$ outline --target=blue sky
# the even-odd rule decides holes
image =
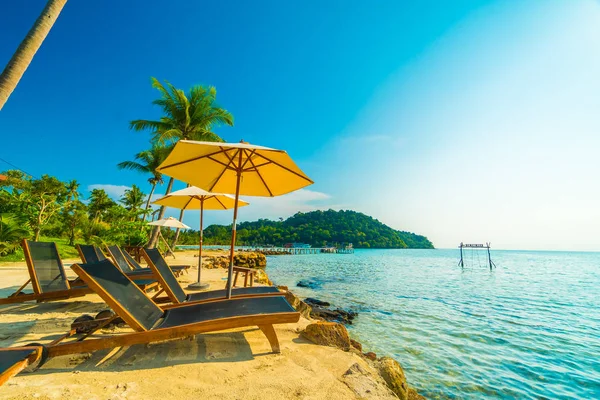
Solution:
[[[439,247],[453,247],[461,241],[488,242],[502,248],[600,250],[597,228],[600,224],[599,139],[600,4],[595,0],[463,1],[297,2],[262,2],[102,1],[68,2],[57,22],[0,115],[1,157],[37,176],[46,173],[82,182],[84,195],[91,186],[104,187],[115,196],[134,182],[147,190],[146,177],[117,170],[115,165],[147,147],[149,135],[128,131],[129,120],[160,116],[150,103],[157,95],[148,82],[151,75],[185,89],[194,84],[209,84],[217,87],[219,103],[235,115],[235,127],[217,130],[226,141],[245,141],[287,150],[316,183],[305,190],[275,199],[250,198],[251,205],[240,212],[241,219],[286,217],[299,210],[322,208],[351,208],[370,214],[392,227],[425,234]],[[17,2],[4,6],[0,19],[0,65],[6,63],[45,4],[31,0],[25,6]],[[207,213],[208,222],[229,222],[230,212]],[[184,222],[197,227],[197,213],[189,212]]]

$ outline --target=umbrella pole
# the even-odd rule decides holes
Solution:
[[[197,282],[188,285],[187,289],[194,290],[208,289],[210,285],[201,283],[202,258],[203,242],[203,210],[204,200],[203,196],[200,200],[201,207],[200,210],[200,231],[199,250],[198,257],[199,255],[198,270],[198,278]]]
[[[231,299],[232,285],[233,268],[234,260],[234,249],[236,238],[236,229],[238,208],[238,204],[240,188],[242,167],[241,162],[242,157],[242,153],[240,150],[240,160],[237,173],[236,193],[235,196],[234,212],[232,230],[232,238],[230,252],[230,262],[228,274],[227,287],[227,299]]]
[[[202,282],[201,281],[202,258],[203,236],[203,207],[204,199],[201,199],[200,220],[200,233],[199,252],[198,273],[198,283]]]

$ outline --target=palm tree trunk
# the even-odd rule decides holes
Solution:
[[[0,76],[0,111],[14,90],[31,62],[34,56],[51,29],[57,19],[67,0],[49,0],[44,9],[20,45]]]
[[[174,250],[180,234],[180,228],[176,228],[176,230],[174,238],[172,242],[171,248]],[[184,210],[183,208],[180,212],[179,221],[180,222],[182,222],[184,214]],[[192,185],[188,184],[187,183],[186,188],[188,188]]]
[[[176,228],[176,230],[173,241],[172,240],[171,248],[174,250],[178,240],[180,233],[180,228]],[[184,210],[183,208],[180,212],[179,220],[181,223],[184,215]]]
[[[152,232],[148,247],[151,248],[155,248],[159,238],[159,232],[160,228],[159,226],[155,226]],[[168,195],[171,191],[174,182],[174,178],[170,178],[165,195]],[[163,218],[165,211],[166,207],[162,206],[161,206],[157,220],[158,219],[159,220]]]
[[[156,187],[156,183],[155,182],[152,186],[152,188],[150,194],[149,194],[145,209],[146,213],[145,211],[143,218],[143,221],[144,223],[148,214],[148,210],[150,207],[150,203],[154,192]]]

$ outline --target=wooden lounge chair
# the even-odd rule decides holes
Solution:
[[[21,243],[24,253],[29,275],[30,278],[16,291],[7,298],[0,299],[0,304],[5,304],[18,303],[35,300],[39,302],[64,299],[83,296],[92,292],[81,280],[68,281],[62,260],[60,258],[56,244],[51,242],[35,242],[24,239]],[[30,282],[34,293],[25,293],[24,289]]]
[[[91,288],[132,328],[141,333],[135,334],[121,334],[109,339],[91,339],[85,342],[58,344],[49,349],[49,355],[68,354],[67,349],[72,350],[81,346],[82,351],[133,344],[185,337],[196,334],[249,326],[258,326],[266,335],[274,352],[279,352],[279,345],[272,325],[279,323],[292,323],[298,321],[300,314],[293,309],[283,296],[240,298],[203,303],[174,305],[159,307],[150,299],[124,274],[116,268],[107,268],[108,260],[97,263],[89,264],[75,264],[71,267],[84,282]]]
[[[154,271],[154,275],[158,280],[161,286],[161,292],[163,289],[168,296],[168,300],[175,304],[183,304],[203,302],[217,300],[226,298],[227,293],[226,289],[208,291],[190,294],[186,294],[180,285],[171,269],[160,253],[161,252],[144,249],[142,255],[146,260],[150,268]],[[284,295],[276,287],[270,286],[259,286],[255,287],[232,288],[232,298],[271,296]],[[161,301],[162,299],[156,298],[155,301]]]
[[[131,278],[135,280],[136,284],[146,291],[157,287],[158,283],[151,270],[147,269],[146,271],[132,271],[126,263],[122,265],[115,260],[114,265]],[[108,260],[99,247],[94,245],[82,245],[78,244],[76,247],[83,263],[96,263],[101,261]]]
[[[137,271],[144,271],[150,274],[154,274],[153,270],[147,267],[145,268],[140,265],[130,254],[122,249],[118,246],[107,246],[107,249],[113,260],[120,265],[123,265],[119,268],[125,273],[125,265],[129,266],[130,270]],[[189,266],[172,266],[173,272],[176,276],[180,276]]]
[[[241,298],[185,305],[174,305],[159,307],[123,273],[112,265],[108,259],[97,263],[75,265],[71,267],[85,283],[91,288],[118,314],[114,317],[108,318],[106,323],[118,316],[124,320],[135,332],[92,336],[93,331],[87,332],[81,337],[76,337],[78,330],[72,329],[65,335],[42,348],[42,359],[36,367],[40,367],[47,358],[78,353],[86,353],[104,349],[171,340],[182,339],[198,334],[251,326],[257,326],[266,336],[273,352],[280,352],[279,342],[273,324],[296,323],[300,316],[282,296]],[[24,348],[0,349],[0,359],[2,359],[2,351],[15,351],[15,357],[6,360],[12,376],[20,371],[25,354],[18,353]],[[106,324],[95,327],[96,331]]]
[[[148,248],[142,248],[142,255],[148,264],[149,263],[148,258],[149,255],[153,260],[157,260],[162,259],[166,263],[163,256],[157,248],[150,249]],[[192,266],[188,265],[169,265],[169,267],[177,277],[184,271],[188,272],[186,271]]]
[[[154,276],[153,271],[148,268],[133,269],[126,259],[123,253],[119,247],[114,245],[112,246],[106,246],[106,249],[110,257],[113,262],[122,272],[131,277],[156,280]]]
[[[30,346],[28,347],[8,348],[0,349],[0,386],[13,376],[27,368],[35,368],[45,360],[45,349],[40,346]]]

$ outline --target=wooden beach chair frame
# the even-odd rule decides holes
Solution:
[[[152,272],[149,267],[143,267],[125,250],[118,246],[111,246],[120,251],[123,257],[132,269],[134,271],[146,271],[150,270]],[[177,277],[183,274],[183,272],[187,272],[191,266],[187,265],[177,265],[175,266],[170,266],[173,272]],[[112,257],[113,252],[109,246],[106,247]],[[144,251],[143,247],[141,250]]]
[[[0,369],[0,386],[2,385],[12,377],[27,368],[36,366],[43,362],[44,348],[40,346],[28,346],[26,347],[8,348],[0,349],[0,359],[2,362],[2,366]]]
[[[138,269],[131,266],[124,254],[121,248],[117,246],[106,246],[106,250],[114,264],[123,272],[131,278],[148,279],[156,280],[156,277],[151,269],[147,268],[142,268]]]
[[[105,320],[79,338],[73,338],[77,333],[76,324],[72,325],[70,331],[47,345],[42,347],[44,351],[44,359],[63,355],[92,352],[99,350],[162,341],[181,339],[198,334],[252,326],[257,326],[266,337],[274,354],[280,352],[280,345],[273,324],[297,323],[301,315],[281,296],[219,300],[197,304],[171,305],[160,307],[151,301],[135,283],[118,269],[109,267],[110,261],[106,260],[98,263],[81,265],[75,264],[71,267],[85,283],[91,288],[115,311],[116,315]],[[136,332],[107,335],[90,336],[119,316]],[[25,367],[19,359],[10,369],[13,376]],[[128,299],[135,299],[139,304],[130,304],[130,308],[112,295]],[[112,289],[103,286],[103,281],[113,285]],[[212,313],[213,317],[202,318],[203,314]],[[103,276],[98,278],[100,269]],[[120,289],[125,292],[115,294]],[[170,314],[174,321],[169,322]],[[12,349],[0,349],[0,356],[2,351]],[[69,337],[74,339],[65,342]],[[40,350],[35,354],[43,354]]]
[[[158,288],[159,283],[153,275],[152,271],[142,271],[141,273],[134,271],[124,271],[118,262],[109,251],[112,259],[108,259],[99,247],[95,245],[85,245],[77,244],[76,247],[83,263],[93,263],[108,260],[112,263],[114,267],[120,270],[135,281],[137,285],[141,287],[145,292]],[[87,254],[88,251],[93,251],[95,258],[89,256],[92,254]]]
[[[156,302],[161,302],[169,301],[175,304],[193,304],[226,299],[226,289],[200,292],[186,295],[177,280],[175,275],[160,252],[156,250],[153,255],[157,258],[161,259],[154,259],[146,249],[142,249],[142,256],[153,271],[154,275],[160,283],[161,288],[161,292],[164,291],[168,297],[159,298],[157,297],[152,299]],[[259,286],[255,287],[232,288],[232,298],[264,297],[267,296],[284,296],[285,294],[272,286]]]
[[[192,265],[169,265],[170,268],[175,275],[178,276],[182,275],[183,272],[188,272]],[[148,255],[148,251],[156,253],[159,256],[166,262],[165,258],[158,248],[152,248],[154,249],[146,248],[142,248],[142,256],[150,268]]]
[[[9,304],[20,303],[34,300],[38,302],[57,300],[61,300],[76,297],[80,297],[93,292],[90,288],[86,287],[84,283],[78,279],[71,281],[67,280],[63,263],[59,255],[56,243],[47,242],[48,246],[53,246],[57,256],[57,262],[59,270],[59,274],[65,285],[66,289],[59,290],[55,290],[44,292],[38,278],[35,266],[35,261],[32,256],[28,239],[23,239],[21,242],[30,278],[19,288],[12,294],[5,298],[0,299],[0,305],[5,304]],[[33,293],[26,294],[22,292],[30,282],[33,289]]]

